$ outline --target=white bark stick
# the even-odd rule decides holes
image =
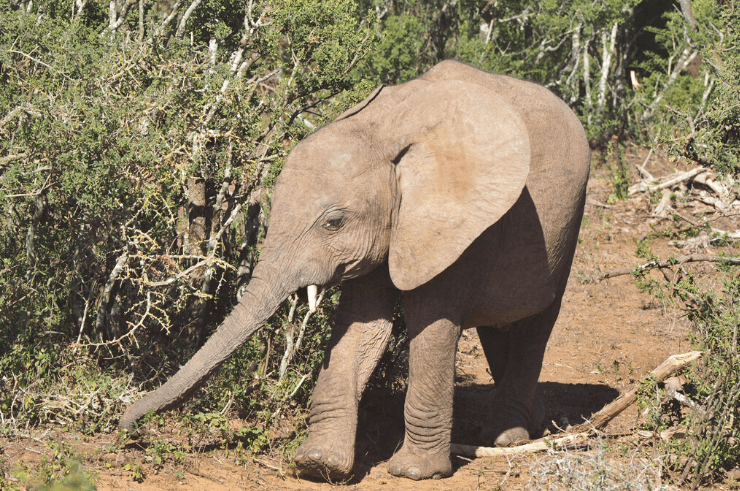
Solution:
[[[590,41],[591,40],[587,39],[584,44],[583,55],[583,63],[584,65],[583,70],[585,91],[586,103],[589,108],[592,104],[591,98],[590,79],[590,63],[588,50]]]
[[[522,445],[511,447],[482,447],[458,444],[451,444],[451,453],[455,455],[459,455],[470,458],[490,457],[501,456],[510,456],[518,454],[539,452],[546,451],[551,448],[559,448],[566,447],[570,445],[585,446],[591,433],[592,432],[588,431],[553,439],[544,438]]]
[[[578,72],[581,56],[580,55],[581,51],[580,34],[582,27],[582,23],[579,23],[574,30],[572,36],[572,55],[573,59],[572,64],[573,64],[571,72],[566,81],[566,85],[572,92],[570,99],[571,105],[577,101],[579,93],[577,79],[576,75]]]
[[[628,193],[632,195],[643,192],[651,192],[672,187],[677,184],[688,180],[702,173],[707,172],[708,169],[702,167],[698,167],[689,171],[675,175],[675,177],[671,177],[659,184],[654,184],[644,181],[638,183],[632,186],[628,189]]]
[[[604,107],[606,98],[607,84],[612,57],[615,47],[618,24],[615,22],[612,27],[610,36],[607,40],[607,32],[602,30],[602,65],[597,106],[597,111],[601,113]]]
[[[177,30],[175,36],[178,38],[182,38],[186,27],[187,22],[194,11],[200,4],[202,0],[194,0],[183,15],[181,19]]]

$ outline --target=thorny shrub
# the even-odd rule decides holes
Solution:
[[[289,149],[303,136],[370,92],[370,85],[357,81],[355,68],[376,43],[375,23],[348,0],[209,1],[202,9],[189,10],[179,3],[140,2],[138,13],[132,2],[119,2],[111,12],[101,2],[18,2],[0,1],[0,224],[0,415],[5,423],[38,423],[55,421],[91,432],[115,428],[115,414],[138,397],[132,386],[149,389],[158,385],[196,350],[231,309],[257,258],[269,213],[269,193]],[[203,404],[210,407],[237,401],[251,412],[250,400],[284,400],[289,393],[305,402],[303,391],[311,387],[338,295],[329,295],[288,375],[265,396],[254,394],[251,373],[269,379],[274,374],[268,359],[285,348],[282,333],[288,326],[283,312],[277,315],[259,338],[252,339],[215,384],[231,387]],[[133,381],[121,377],[121,370],[134,375]],[[265,341],[268,353],[256,357]],[[256,361],[260,371],[245,369]]]
[[[636,271],[635,276],[640,287],[662,299],[683,309],[693,326],[690,339],[695,350],[703,351],[701,362],[682,371],[687,380],[683,387],[686,401],[680,401],[667,395],[665,390],[651,383],[641,388],[640,403],[648,416],[644,426],[658,435],[663,431],[684,436],[657,440],[658,450],[667,456],[666,465],[673,471],[672,478],[680,485],[689,481],[693,490],[708,479],[720,478],[722,470],[730,470],[740,464],[740,427],[737,423],[740,419],[740,353],[738,349],[738,327],[740,323],[740,268],[720,264],[721,275],[717,285],[699,285],[696,277],[679,266],[674,266],[664,282],[649,278],[645,271]]]

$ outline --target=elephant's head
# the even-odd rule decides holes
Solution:
[[[178,405],[275,312],[281,303],[295,290],[308,287],[310,303],[314,301],[317,289],[367,273],[387,260],[392,280],[400,290],[411,290],[425,283],[451,265],[477,236],[502,217],[519,198],[528,175],[530,154],[528,131],[516,111],[506,100],[478,84],[457,80],[434,82],[420,79],[395,87],[381,87],[367,99],[297,145],[285,163],[274,192],[269,228],[257,266],[243,297],[226,320],[193,358],[163,386],[129,408],[121,418],[121,426],[128,429],[149,410],[160,411]]]

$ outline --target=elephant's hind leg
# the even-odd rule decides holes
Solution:
[[[297,450],[294,458],[298,468],[303,472],[321,479],[342,480],[350,476],[354,462],[354,452],[359,400],[370,376],[387,345],[392,327],[392,316],[397,294],[390,282],[387,270],[381,266],[368,275],[344,283],[336,322],[323,365],[313,394],[309,417],[309,437]]]
[[[539,427],[543,416],[541,408],[538,409],[535,398],[538,378],[540,374],[547,342],[559,312],[561,303],[559,298],[543,312],[508,325],[501,329],[481,326],[477,329],[482,346],[490,367],[496,386],[493,410],[482,432],[482,436],[484,440],[497,446],[508,446],[520,441],[529,439],[531,433]]]

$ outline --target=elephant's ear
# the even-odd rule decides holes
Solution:
[[[517,201],[525,185],[530,163],[530,144],[527,128],[514,107],[501,97],[480,85],[463,81],[443,81],[422,87],[402,102],[397,109],[394,125],[398,153],[395,159],[400,202],[392,233],[389,255],[390,274],[395,285],[402,290],[411,290],[429,281],[453,263],[478,236],[502,217]]]

